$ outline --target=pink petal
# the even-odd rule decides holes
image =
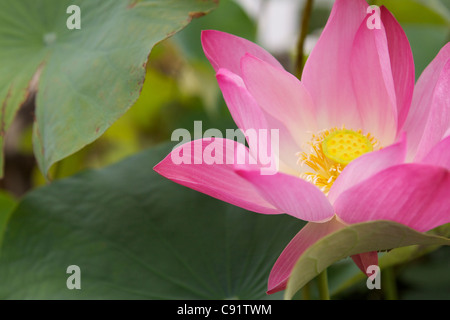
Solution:
[[[378,265],[378,253],[375,251],[371,251],[373,252],[369,252],[355,255],[351,257],[355,263],[362,272],[368,276],[370,276],[373,274],[367,272],[368,267],[372,265]]]
[[[246,147],[234,141],[230,140],[215,138],[190,141],[177,147],[164,159],[154,167],[154,170],[163,176],[179,184],[201,192],[213,197],[248,210],[265,214],[277,214],[282,212],[276,209],[263,198],[259,194],[252,184],[235,173],[234,168],[238,158],[251,159]]]
[[[265,62],[253,56],[246,54],[241,61],[243,80],[248,90],[255,99],[260,107],[271,116],[279,121],[290,131],[291,135],[300,147],[304,142],[309,141],[311,136],[310,132],[317,132],[317,128],[314,113],[314,106],[311,98],[308,92],[296,77],[289,73],[281,69],[276,68]],[[291,151],[293,156],[301,149]]]
[[[421,164],[403,164],[391,167],[365,180],[342,193],[333,205],[337,215],[345,222],[351,224],[361,222],[379,220],[388,220],[400,223],[422,232],[427,231],[443,224],[450,222],[450,216],[449,212],[450,204],[449,190],[450,186],[450,172],[444,168]]]
[[[442,48],[438,54],[423,72],[416,85],[414,92],[410,110],[403,129],[408,134],[408,159],[413,159],[415,155],[419,161],[432,147],[435,144],[442,139],[443,134],[449,127],[449,86],[450,68],[449,64],[450,58],[450,42]]]
[[[443,68],[434,88],[428,120],[425,126],[423,134],[418,147],[415,159],[418,160],[423,158],[430,150],[430,149],[442,139],[444,134],[450,127],[450,58]]]
[[[368,4],[363,0],[336,0],[326,26],[306,63],[302,76],[302,82],[310,93],[316,106],[318,123],[321,128],[340,127],[344,124],[347,128],[356,129],[361,128],[361,123],[355,98],[350,67],[354,37],[365,17]]]
[[[406,154],[406,140],[404,136],[399,142],[375,152],[368,153],[363,155],[349,163],[338,177],[331,188],[328,197],[331,203],[334,203],[341,193],[379,172],[387,168],[404,162]]]
[[[290,242],[283,251],[275,263],[269,276],[268,285],[268,295],[285,289],[291,272],[297,261],[304,252],[312,245],[320,239],[327,235],[346,226],[335,219],[333,219],[325,223],[307,223],[300,231]]]
[[[432,148],[430,152],[423,158],[421,162],[425,164],[428,164],[443,167],[450,171],[450,131],[449,129],[445,135],[445,138]]]
[[[407,116],[411,103],[415,81],[415,70],[413,57],[410,45],[405,33],[402,28],[392,14],[383,5],[381,8],[381,18],[385,30],[388,43],[390,63],[395,87],[398,121],[398,127],[401,128]]]
[[[216,75],[220,89],[221,89],[224,99],[231,114],[237,126],[244,132],[248,130],[253,130],[257,131],[265,129],[266,131],[268,128],[267,122],[263,112],[254,99],[247,90],[243,81],[240,77],[226,69],[219,69]],[[252,145],[250,145],[250,150],[253,150]],[[247,141],[251,144],[254,141]],[[263,142],[267,145],[267,140]],[[257,144],[254,148],[258,148]]]
[[[232,35],[224,32],[212,30],[204,30],[201,35],[202,45],[206,56],[209,60],[216,72],[221,68],[224,68],[238,75],[241,75],[240,62],[241,57],[248,53],[249,53],[263,60],[277,68],[283,69],[280,63],[268,52],[254,43],[243,38]]]
[[[236,172],[242,177],[250,182],[258,190],[262,197],[279,210],[285,213],[305,221],[325,221],[334,216],[334,210],[326,197],[322,191],[312,184],[298,177],[279,172],[273,175],[262,175],[259,171],[246,168],[236,168]]]
[[[379,29],[368,29],[366,20],[372,17],[369,14],[366,19],[360,26],[356,34],[350,57],[351,60],[350,65],[354,91],[357,103],[359,114],[361,118],[363,131],[372,133],[383,145],[387,145],[394,141],[397,131],[397,115],[396,96],[395,92],[386,33],[383,25],[381,24]]]
[[[277,121],[271,116],[261,109],[253,97],[251,96],[240,77],[226,69],[220,69],[217,73],[218,82],[229,110],[236,123],[246,136],[252,156],[262,164],[266,164],[268,157],[275,157],[281,171],[294,174],[298,173],[297,162],[298,159],[293,151],[300,149],[288,130],[281,122]],[[272,141],[278,145],[272,150]],[[277,131],[274,136],[274,130]]]

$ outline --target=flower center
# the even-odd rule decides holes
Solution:
[[[372,144],[368,138],[360,133],[349,130],[343,129],[341,130],[337,130],[327,136],[322,143],[322,150],[325,156],[329,159],[341,164],[346,164],[365,153],[373,151],[373,147]]]
[[[356,131],[345,129],[334,128],[329,130],[325,130],[316,135],[314,134],[310,143],[311,149],[310,153],[302,152],[297,154],[299,157],[299,161],[302,166],[307,165],[313,171],[304,172],[301,177],[311,182],[320,188],[326,195],[336,179],[348,163],[364,154],[380,148],[378,142],[370,133],[365,135],[360,130]]]

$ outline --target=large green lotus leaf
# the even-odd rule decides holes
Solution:
[[[291,299],[300,288],[318,275],[329,266],[336,262],[349,256],[364,252],[389,250],[395,248],[417,245],[427,246],[450,245],[450,239],[443,237],[419,232],[400,224],[389,221],[374,221],[351,225],[326,236],[307,249],[298,260],[295,265],[290,276],[285,293],[285,299]]]
[[[154,45],[178,31],[190,22],[193,17],[201,16],[215,7],[217,1],[209,0],[57,0],[0,0],[0,101],[1,111],[0,150],[3,145],[4,136],[18,109],[27,99],[36,95],[36,105],[33,141],[35,154],[42,172],[46,175],[53,164],[80,149],[97,138],[135,102],[142,87],[145,75],[145,67],[149,53]],[[73,12],[67,13],[67,9],[72,3],[80,7],[81,29],[68,29],[66,22],[72,19]]]
[[[215,299],[238,298],[246,299],[283,298],[266,294],[268,274],[279,254],[304,223],[286,215],[262,215],[246,211],[176,184],[156,174],[152,169],[171,149],[165,146],[141,153],[112,166],[96,171],[89,171],[61,180],[31,192],[21,201],[11,217],[5,234],[0,260],[0,299]],[[66,288],[67,277],[66,269],[69,265],[78,265],[81,271],[81,290]]]

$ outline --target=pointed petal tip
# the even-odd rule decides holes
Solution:
[[[268,287],[268,288],[266,292],[267,295],[271,295],[280,291],[285,290],[286,286],[286,284],[283,285],[285,286],[278,286],[271,288]]]
[[[207,29],[205,30],[201,30],[200,38],[201,38],[202,47],[205,48],[205,44],[210,40],[211,36],[217,35],[219,33],[223,33],[223,32],[216,30],[211,29]]]
[[[159,174],[161,174],[161,166],[163,159],[162,161],[155,165],[154,165],[152,169],[154,169],[152,170]]]
[[[378,254],[376,251],[372,251],[351,256],[352,259],[361,271],[368,277],[373,276],[373,272],[370,267],[373,266],[378,266]]]
[[[235,85],[239,87],[245,88],[245,84],[240,76],[232,72],[226,68],[219,68],[216,73],[216,78],[220,87],[221,82],[234,82]]]
[[[168,177],[166,170],[170,170],[171,165],[175,165],[174,164],[171,157],[173,152],[177,150],[178,150],[178,148],[182,148],[184,146],[180,146],[171,150],[170,151],[165,157],[156,164],[154,165],[152,169],[157,173],[165,177]]]
[[[216,71],[221,68],[225,68],[238,75],[240,75],[240,60],[246,53],[250,53],[278,68],[283,68],[281,64],[267,51],[263,48],[252,42],[244,38],[225,32],[214,30],[203,30],[201,34],[201,40],[204,53]]]

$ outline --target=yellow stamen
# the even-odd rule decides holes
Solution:
[[[354,131],[346,129],[331,128],[333,129],[323,131],[316,135],[313,135],[310,143],[311,149],[310,153],[302,152],[297,154],[299,157],[299,164],[308,166],[314,171],[303,173],[301,177],[317,185],[326,195],[336,179],[348,163],[365,153],[380,149],[378,141],[369,133],[364,135],[361,130]]]

